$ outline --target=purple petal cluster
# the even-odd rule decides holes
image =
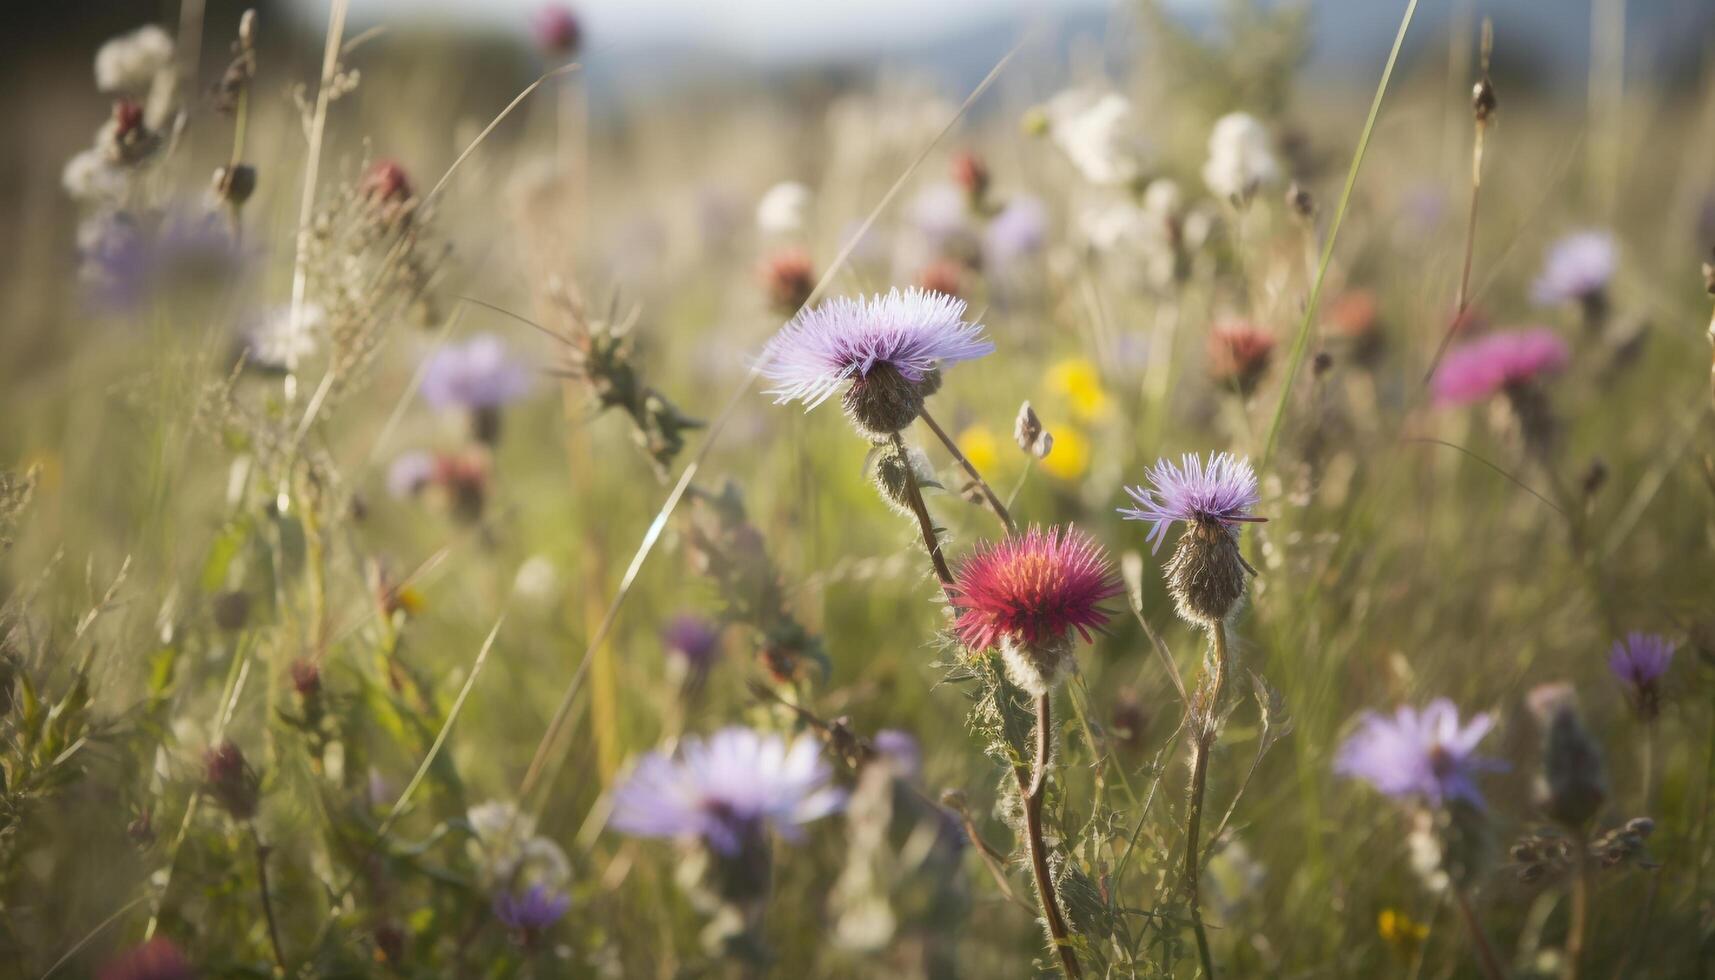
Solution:
[[[1448,350],[1430,383],[1435,404],[1445,406],[1465,405],[1486,399],[1510,385],[1527,384],[1541,377],[1557,373],[1567,367],[1570,357],[1566,344],[1548,327],[1496,332]]]
[[[1612,672],[1620,681],[1639,692],[1649,690],[1669,669],[1675,652],[1674,645],[1668,638],[1657,634],[1633,632],[1613,645],[1609,657],[1609,665]]]
[[[449,344],[433,353],[425,368],[421,388],[424,399],[435,408],[492,409],[514,402],[528,392],[531,379],[528,369],[514,358],[503,341],[492,334],[480,334],[461,344]]]
[[[569,909],[571,901],[567,894],[536,883],[520,894],[507,890],[498,891],[493,900],[493,910],[497,918],[510,928],[525,932],[539,931],[558,921]]]
[[[983,241],[983,256],[985,265],[997,269],[1002,269],[1041,250],[1046,242],[1049,230],[1049,218],[1047,208],[1040,199],[1032,196],[1021,196],[1010,201],[986,226]]]
[[[1543,269],[1532,287],[1532,298],[1537,304],[1546,306],[1586,299],[1604,290],[1614,274],[1617,264],[1617,248],[1612,235],[1601,231],[1582,231],[1561,239],[1552,246],[1546,256]]]
[[[625,834],[662,838],[699,838],[720,854],[735,856],[757,835],[771,829],[791,839],[803,825],[839,810],[845,803],[845,792],[831,785],[832,773],[812,735],[801,735],[790,739],[737,726],[726,728],[705,739],[687,738],[676,756],[656,751],[644,757],[614,793],[611,825]]]
[[[1148,537],[1154,551],[1158,551],[1171,525],[1176,522],[1211,521],[1227,525],[1255,520],[1252,510],[1260,500],[1257,478],[1248,460],[1228,453],[1216,453],[1206,463],[1196,454],[1186,454],[1179,465],[1162,458],[1146,475],[1150,485],[1124,488],[1138,506],[1118,510],[1127,519],[1149,522],[1154,525]]]
[[[662,641],[670,654],[681,659],[693,670],[706,670],[720,655],[720,633],[717,626],[705,618],[694,614],[686,613],[675,617],[662,632]]]
[[[1462,725],[1453,702],[1443,698],[1435,700],[1420,711],[1403,705],[1390,717],[1369,711],[1361,718],[1358,729],[1341,745],[1334,767],[1338,774],[1367,781],[1383,794],[1397,798],[1416,798],[1437,806],[1459,799],[1480,808],[1484,803],[1475,781],[1477,773],[1506,769],[1503,762],[1475,755],[1476,746],[1493,727],[1493,717],[1481,713]]]
[[[965,302],[944,294],[914,288],[866,298],[837,298],[798,313],[764,348],[759,371],[774,385],[766,391],[780,403],[800,401],[811,409],[837,392],[843,384],[868,375],[879,364],[889,365],[910,382],[921,381],[930,370],[992,354],[995,346],[983,337],[982,324],[964,322]]]

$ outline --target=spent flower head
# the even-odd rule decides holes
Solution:
[[[1017,685],[1038,696],[1053,687],[1072,667],[1073,632],[1087,642],[1107,623],[1110,614],[1101,604],[1124,591],[1105,552],[1089,535],[1069,526],[1030,529],[1023,534],[979,545],[956,569],[950,592],[957,615],[954,630],[962,642],[976,651],[1000,647],[1009,675]]]
[[[1503,390],[1526,386],[1544,377],[1558,373],[1566,367],[1570,358],[1567,346],[1553,330],[1544,327],[1492,333],[1448,350],[1430,383],[1435,402],[1443,406],[1463,405],[1483,400]]]
[[[911,423],[921,409],[925,385],[934,385],[942,368],[991,353],[995,346],[984,338],[981,324],[963,321],[967,304],[957,298],[916,289],[864,298],[837,298],[797,314],[769,343],[762,353],[760,371],[774,385],[767,390],[780,403],[800,401],[812,409],[845,387],[844,405],[856,425],[870,436],[892,435]]]
[[[845,792],[831,785],[832,773],[814,736],[799,735],[789,740],[779,735],[736,726],[723,729],[707,738],[686,738],[675,755],[657,751],[645,756],[614,792],[611,825],[624,833],[645,837],[698,839],[723,856],[737,856],[769,829],[794,839],[802,826],[841,809],[845,800]]]
[[[1483,800],[1475,780],[1480,772],[1505,770],[1505,763],[1475,754],[1476,747],[1494,725],[1491,715],[1479,714],[1462,724],[1457,709],[1449,699],[1440,698],[1420,710],[1401,705],[1391,717],[1368,711],[1361,717],[1358,729],[1341,746],[1334,765],[1340,775],[1364,780],[1389,797],[1420,800],[1436,807],[1459,800],[1481,809]]]

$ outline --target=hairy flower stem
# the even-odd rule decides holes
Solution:
[[[1002,522],[1009,534],[1016,534],[1018,530],[1017,526],[1008,509],[1001,501],[977,469],[964,455],[953,440],[934,419],[925,407],[919,411],[919,416],[939,439],[975,484],[991,509]]]
[[[1212,661],[1201,685],[1201,705],[1192,721],[1195,727],[1183,873],[1183,882],[1204,976],[1211,978],[1215,976],[1210,948],[1200,909],[1200,838],[1209,756],[1217,734],[1217,721],[1226,679],[1228,655],[1225,625],[1217,623],[1210,628]]]
[[[1565,947],[1564,964],[1561,973],[1562,980],[1577,980],[1588,924],[1591,884],[1591,871],[1589,859],[1589,842],[1586,834],[1581,834],[1575,844],[1575,875],[1572,881],[1570,922]]]
[[[1036,699],[1036,752],[1033,768],[1019,765],[1013,768],[1023,799],[1027,843],[1044,919],[1066,978],[1081,978],[1081,970],[1070,943],[1069,932],[1058,906],[1043,830],[1042,818],[1052,721],[1050,694],[1045,694]],[[950,589],[954,579],[940,548],[939,539],[913,472],[909,466],[904,468],[907,503],[917,520],[937,576],[944,590]],[[896,433],[891,441],[895,450],[903,455],[906,451],[902,438]]]
[[[1463,888],[1455,885],[1451,890],[1478,957],[1480,967],[1488,980],[1505,980],[1505,973],[1485,931],[1475,913]]]
[[[285,958],[270,894],[267,869],[268,848],[262,842],[253,825],[248,828],[255,852],[258,875],[258,889],[272,951],[281,975],[289,975],[290,972]]]

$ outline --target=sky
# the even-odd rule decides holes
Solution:
[[[627,47],[663,42],[689,41],[736,54],[764,58],[815,56],[855,47],[872,47],[912,37],[925,39],[953,34],[969,26],[1001,19],[1028,19],[1037,15],[1063,15],[1070,11],[1111,9],[1118,0],[578,0],[570,5],[580,13],[593,44]],[[351,18],[355,24],[427,19],[524,25],[543,0],[351,0]],[[329,0],[289,0],[301,16],[314,25],[325,24]],[[1168,6],[1193,8],[1211,0],[1169,0]]]

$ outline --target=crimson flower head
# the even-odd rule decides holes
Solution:
[[[1012,681],[1033,694],[1044,695],[1072,668],[1073,631],[1088,643],[1110,616],[1101,604],[1123,591],[1106,554],[1088,535],[1069,526],[1030,529],[1022,535],[981,545],[960,564],[950,591],[958,614],[954,631],[967,646],[981,651],[999,646]]]
[[[1495,332],[1453,348],[1448,351],[1432,379],[1431,388],[1436,404],[1443,407],[1469,404],[1484,400],[1497,393],[1522,388],[1565,369],[1571,359],[1568,347],[1553,330],[1545,326],[1525,329]]]
[[[1275,339],[1269,332],[1250,322],[1241,320],[1232,320],[1216,324],[1208,338],[1208,367],[1210,375],[1216,382],[1233,387],[1242,395],[1247,395],[1253,391],[1267,369],[1276,345]]]

